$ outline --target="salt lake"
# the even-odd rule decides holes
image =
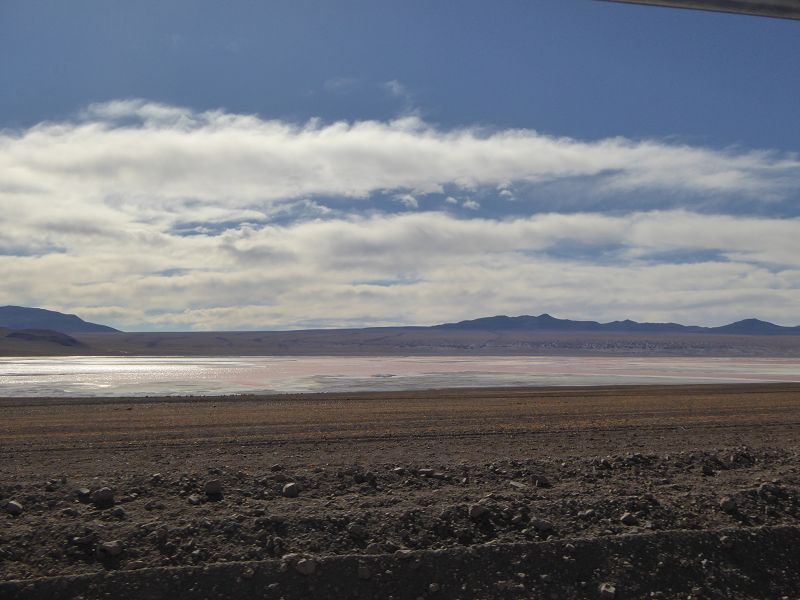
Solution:
[[[140,396],[413,390],[460,387],[607,385],[620,384],[800,382],[800,358],[553,357],[489,356],[385,357],[271,357],[64,357],[0,358],[0,396],[81,396]]]

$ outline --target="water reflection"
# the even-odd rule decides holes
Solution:
[[[800,359],[704,358],[548,357],[229,357],[222,358],[166,357],[38,357],[34,358],[0,358],[0,396],[107,396],[184,395],[424,389],[454,387],[580,385],[682,383],[775,382],[800,381]]]

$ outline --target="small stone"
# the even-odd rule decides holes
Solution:
[[[596,515],[596,511],[593,509],[585,509],[587,510],[579,511],[577,514],[578,517],[582,519],[587,520],[592,518]]]
[[[206,496],[210,498],[215,499],[221,498],[222,494],[222,485],[220,481],[216,479],[214,479],[206,482],[204,486],[204,492]]]
[[[348,534],[355,539],[364,539],[367,535],[367,530],[362,524],[355,522],[352,523],[348,524],[347,529]]]
[[[737,510],[737,503],[731,496],[727,496],[722,498],[719,502],[720,509],[727,513],[735,513]]]
[[[311,558],[305,558],[297,561],[295,565],[295,570],[301,574],[307,576],[311,575],[315,572],[317,567],[317,563],[315,559]]]
[[[270,468],[271,471],[274,472],[278,472],[283,470],[285,468],[280,464],[273,464]]]
[[[91,500],[94,505],[100,508],[104,508],[112,506],[114,503],[114,493],[109,487],[103,487],[94,491],[91,496]]]
[[[359,579],[366,580],[371,577],[371,573],[366,564],[360,563],[358,566],[357,574]]]
[[[714,476],[716,473],[714,469],[709,465],[705,463],[702,467],[702,474],[705,476]]]
[[[429,584],[428,588],[431,594],[432,593],[436,593],[440,591],[440,586],[439,584],[434,582],[434,583]]]
[[[551,482],[547,478],[542,475],[537,475],[532,477],[531,478],[534,486],[540,488],[546,489],[552,487]]]
[[[620,518],[620,522],[626,525],[631,526],[638,525],[639,522],[635,515],[629,512],[625,512]]]
[[[517,514],[511,519],[511,523],[516,526],[522,525],[527,521],[527,517],[521,514]]]
[[[87,503],[91,501],[91,490],[87,488],[80,488],[75,491],[77,497],[79,501],[83,503]]]
[[[615,598],[616,594],[616,589],[614,585],[608,582],[600,583],[599,589],[600,597],[604,599],[611,599]]]
[[[22,514],[23,510],[23,506],[20,502],[12,500],[6,504],[5,509],[9,514],[16,516]]]
[[[382,554],[385,550],[382,544],[373,542],[368,545],[364,551],[368,554]]]
[[[252,580],[255,575],[255,571],[251,568],[247,566],[242,573],[241,577],[246,580],[250,580],[251,578]]]
[[[99,544],[96,551],[98,558],[102,559],[109,558],[113,558],[121,555],[123,551],[123,547],[120,541],[114,540],[115,541],[104,542]]]
[[[299,494],[300,489],[298,483],[287,483],[287,484],[283,486],[282,491],[283,496],[289,498],[296,498]]]
[[[127,512],[121,507],[115,507],[111,512],[112,516],[121,519],[125,518],[127,516]]]
[[[478,520],[482,518],[489,513],[489,509],[483,505],[479,504],[475,504],[470,507],[469,511],[469,515],[470,519],[474,520]]]
[[[526,484],[519,482],[511,480],[508,484],[517,489],[526,489],[528,486]]]
[[[202,504],[202,499],[198,494],[193,494],[189,496],[187,500],[188,500],[189,504],[196,506]]]
[[[733,542],[729,536],[725,535],[721,536],[719,540],[720,544],[721,547],[725,549],[730,549],[734,546]]]
[[[542,519],[533,519],[531,522],[532,527],[538,532],[543,533],[549,533],[553,531],[554,527],[552,523],[546,520]]]

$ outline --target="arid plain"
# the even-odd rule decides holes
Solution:
[[[797,545],[800,541],[800,384],[645,386],[590,388],[488,389],[253,397],[86,399],[0,399],[0,498],[19,504],[19,515],[6,511],[0,542],[0,594],[3,598],[156,597],[207,598],[645,598],[794,598],[800,585]]]

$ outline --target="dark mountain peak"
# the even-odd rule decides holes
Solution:
[[[64,333],[113,332],[118,331],[108,326],[87,322],[73,314],[67,314],[44,309],[16,306],[2,306],[0,310],[0,327],[18,330],[49,330]]]
[[[755,318],[748,318],[720,327],[712,328],[715,332],[724,333],[760,335],[789,334],[796,334],[800,333],[800,327],[785,327]]]
[[[564,331],[587,332],[595,331],[627,333],[708,333],[754,335],[800,335],[800,327],[785,327],[754,318],[747,319],[721,327],[688,326],[675,323],[641,323],[628,319],[606,323],[600,323],[596,321],[575,321],[567,319],[560,319],[545,313],[538,316],[524,315],[513,317],[501,315],[438,325],[434,328],[469,330],[510,331]]]

